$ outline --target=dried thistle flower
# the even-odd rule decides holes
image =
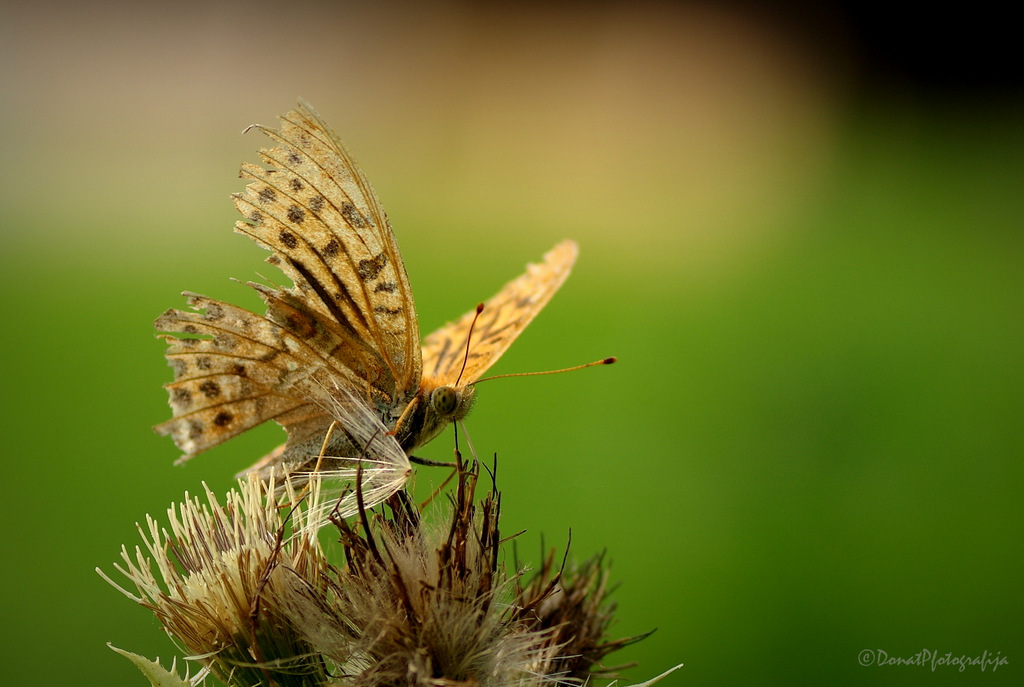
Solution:
[[[516,616],[513,589],[499,565],[499,497],[493,490],[475,507],[473,500],[478,471],[461,469],[448,528],[426,526],[406,496],[400,493],[389,504],[391,514],[362,519],[362,534],[346,521],[335,519],[349,564],[339,580],[339,606],[358,629],[340,649],[357,648],[353,663],[362,667],[351,682],[357,686],[416,685],[425,687],[457,684],[502,685],[532,685],[548,682],[560,647],[549,641],[550,628],[532,628]],[[325,653],[333,656],[336,651],[324,646]]]
[[[263,601],[303,591],[323,594],[330,586],[332,572],[315,537],[314,523],[303,518],[316,511],[297,509],[291,515],[291,537],[274,498],[274,479],[266,482],[253,477],[240,481],[238,490],[229,491],[224,504],[206,487],[207,505],[186,496],[184,502],[168,510],[170,533],[148,516],[146,529],[139,527],[149,558],[137,546],[133,556],[122,546],[123,565],[114,566],[136,586],[138,597],[103,576],[133,600],[151,609],[172,639],[208,672],[229,685],[302,685],[327,684],[326,666],[305,640],[294,619]]]
[[[336,513],[330,517],[345,552],[345,565],[333,566],[327,560],[319,540],[325,510],[316,478],[304,501],[286,479],[290,509],[281,509],[274,499],[275,487],[250,476],[229,494],[223,507],[207,489],[208,507],[195,498],[169,510],[171,532],[160,530],[151,518],[142,533],[151,561],[137,548],[134,557],[122,548],[125,566],[115,566],[135,584],[140,596],[121,591],[154,611],[168,633],[202,669],[229,685],[350,685],[354,687],[445,687],[458,684],[503,687],[528,687],[552,684],[583,684],[591,678],[612,676],[599,662],[606,654],[636,639],[606,641],[605,636],[615,606],[607,602],[607,572],[600,557],[564,573],[555,570],[551,554],[525,586],[521,574],[508,575],[500,562],[500,495],[493,487],[478,504],[473,501],[480,468],[460,466],[458,484],[450,499],[451,517],[445,526],[426,522],[403,490],[372,512],[367,510],[360,490],[355,491],[359,520],[352,524]],[[153,561],[163,583],[153,574]]]
[[[567,570],[563,561],[561,570],[555,568],[555,553],[552,549],[525,586],[518,586],[516,593],[518,616],[534,630],[551,629],[546,641],[560,649],[553,663],[551,673],[560,675],[562,680],[584,682],[593,677],[612,679],[618,677],[617,671],[629,666],[606,668],[601,662],[605,655],[650,636],[651,632],[639,636],[611,640],[607,640],[607,631],[612,622],[616,605],[607,598],[611,591],[608,586],[609,570],[602,555],[595,556],[581,565],[571,565]]]

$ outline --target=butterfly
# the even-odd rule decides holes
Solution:
[[[253,125],[275,144],[258,152],[265,166],[243,162],[239,176],[250,181],[244,192],[232,196],[242,218],[234,229],[272,253],[265,261],[279,268],[292,282],[291,288],[249,282],[267,306],[263,315],[191,292],[183,293],[192,311],[169,309],[154,324],[167,344],[166,357],[174,372],[174,381],[165,385],[174,417],[154,427],[158,433],[171,436],[183,454],[178,463],[271,419],[286,429],[288,441],[249,470],[295,473],[352,466],[352,460],[377,452],[397,473],[409,467],[395,456],[394,441],[406,457],[470,411],[474,398],[474,384],[543,308],[567,278],[579,251],[573,241],[563,241],[482,305],[426,337],[422,344],[411,287],[393,231],[373,188],[338,137],[309,105],[300,100],[297,108],[281,116],[280,129]]]

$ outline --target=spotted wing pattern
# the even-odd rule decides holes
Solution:
[[[293,288],[276,291],[283,303],[307,313],[319,324],[342,330],[348,337],[371,348],[370,360],[347,361],[372,367],[382,365],[371,382],[381,390],[403,394],[414,393],[420,376],[419,333],[412,293],[402,258],[388,221],[372,187],[337,136],[307,104],[300,102],[299,107],[283,116],[280,130],[257,127],[280,145],[259,151],[268,168],[243,163],[241,177],[253,180],[242,194],[234,195],[236,207],[247,220],[236,223],[236,229],[273,253],[266,261],[279,267],[295,283]],[[275,303],[268,302],[270,317],[281,316]]]
[[[192,310],[168,310],[154,324],[168,344],[166,355],[176,375],[167,387],[174,417],[155,427],[158,432],[171,435],[187,459],[270,419],[287,429],[289,441],[250,469],[264,474],[273,469],[299,473],[318,467],[327,471],[350,470],[353,458],[381,455],[392,471],[381,472],[385,491],[392,489],[408,465],[404,453],[430,440],[449,423],[463,418],[472,404],[473,383],[497,360],[564,282],[577,256],[576,244],[565,240],[487,302],[478,318],[475,310],[426,338],[421,351],[413,297],[400,252],[384,212],[370,184],[341,142],[311,107],[300,101],[297,108],[282,116],[280,129],[255,126],[275,143],[259,152],[265,166],[242,164],[241,176],[251,181],[233,201],[244,218],[235,228],[271,253],[266,262],[279,267],[292,281],[291,288],[250,283],[267,306],[265,316],[193,293],[184,293]],[[364,437],[366,428],[396,432],[385,439]]]
[[[168,342],[167,358],[175,370],[175,380],[168,387],[174,418],[155,427],[158,432],[172,436],[186,459],[271,418],[288,429],[290,444],[322,436],[332,419],[321,403],[312,402],[306,383],[313,373],[364,393],[368,406],[398,409],[417,393],[421,372],[418,325],[408,277],[390,226],[372,187],[335,134],[307,104],[301,104],[281,118],[281,129],[258,128],[279,145],[259,152],[268,168],[244,163],[240,176],[252,180],[244,192],[233,197],[244,218],[235,228],[272,252],[266,261],[280,268],[294,283],[289,289],[251,283],[268,307],[265,317],[194,294],[185,294],[196,313],[170,309],[154,324]]]

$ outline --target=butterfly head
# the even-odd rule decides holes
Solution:
[[[418,394],[411,402],[397,422],[396,429],[401,445],[406,451],[410,451],[429,442],[451,423],[461,420],[467,416],[474,402],[475,387],[471,385],[460,386],[442,383],[438,380],[425,377],[422,381]]]
[[[470,385],[459,387],[448,385],[441,385],[430,391],[428,405],[429,411],[447,422],[462,420],[468,413],[472,406],[475,387]]]

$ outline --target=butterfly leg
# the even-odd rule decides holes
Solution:
[[[409,461],[421,465],[435,467],[444,467],[455,468],[457,467],[456,463],[452,462],[437,461],[429,459],[421,458],[410,455],[408,455]]]

